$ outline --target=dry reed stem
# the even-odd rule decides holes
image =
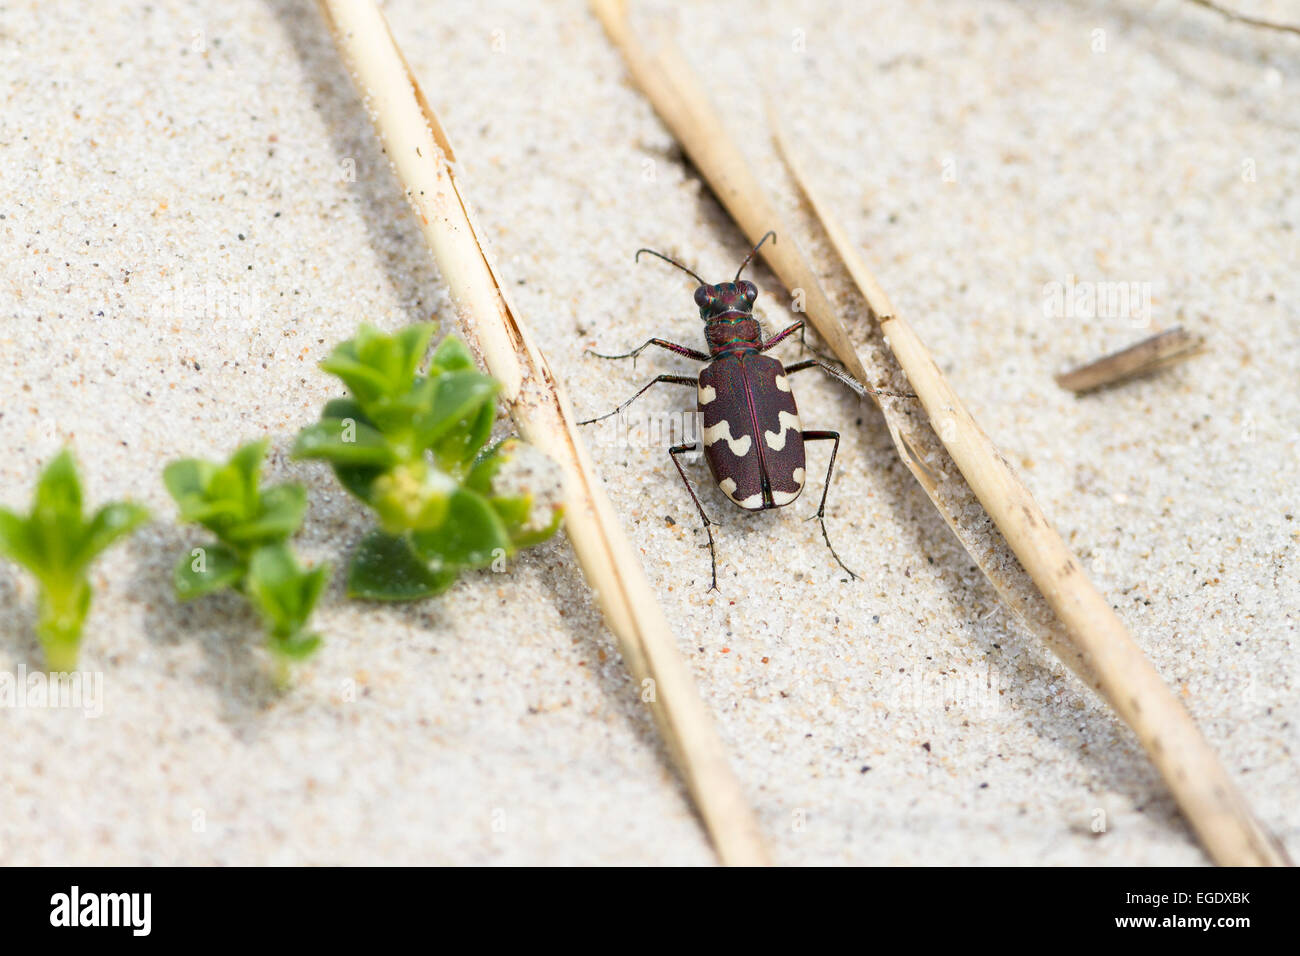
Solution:
[[[1061,387],[1079,394],[1102,388],[1162,369],[1190,358],[1202,351],[1203,339],[1185,331],[1180,325],[1151,336],[1125,348],[1055,376],[1055,381]]]
[[[1293,34],[1300,35],[1300,27],[1294,24],[1272,21],[1242,13],[1211,0],[1188,0],[1192,4],[1210,10],[1231,21],[1263,29]]]
[[[939,435],[968,484],[1064,627],[1070,647],[1053,646],[1056,653],[1080,675],[1093,674],[1089,683],[1134,731],[1213,860],[1222,865],[1290,865],[1284,848],[1262,826],[1190,716],[1141,651],[1112,607],[1092,582],[1001,453],[972,418],[913,329],[898,314],[833,216],[801,178],[799,182],[864,298],[932,422],[944,421]]]
[[[677,650],[668,622],[579,440],[568,400],[519,314],[506,299],[476,233],[468,207],[457,187],[451,147],[374,0],[320,0],[320,5],[448,286],[463,331],[491,374],[503,384],[503,400],[522,436],[558,462],[563,470],[567,534],[635,682],[635,693],[649,706],[723,863],[756,866],[769,862],[754,815],[730,766],[720,737]]]
[[[1190,717],[1158,675],[1000,453],[972,419],[911,327],[899,317],[837,223],[801,178],[800,185],[879,324],[891,350],[932,423],[943,423],[936,433],[966,483],[1056,617],[1056,621],[1036,615],[1029,622],[1061,659],[1100,693],[1134,730],[1215,862],[1231,865],[1287,863],[1284,849],[1261,827]],[[751,242],[770,228],[785,228],[772,203],[760,188],[686,59],[666,40],[652,56],[637,43],[627,23],[624,4],[615,0],[591,0],[593,8],[644,93]],[[1014,587],[1014,574],[992,560],[999,546],[978,528],[979,519],[954,509],[940,488],[953,477],[927,464],[902,435],[902,417],[876,395],[904,460],[1003,596],[1011,592],[1014,611],[1046,609]],[[764,257],[788,288],[805,290],[808,316],[837,357],[865,381],[871,381],[849,335],[818,286],[814,273],[790,241],[769,250]]]
[[[687,149],[697,166],[715,171],[706,180],[753,245],[770,229],[777,229],[777,241],[764,244],[760,254],[794,296],[802,292],[806,314],[818,333],[842,358],[850,374],[860,381],[867,381],[866,371],[858,360],[843,328],[834,318],[833,310],[792,233],[780,227],[781,218],[746,163],[729,163],[726,158],[736,150],[733,144],[707,127],[716,117],[689,67],[674,48],[666,46],[654,61],[629,39],[621,3],[593,0],[592,6],[624,56],[633,75],[643,90],[656,90],[651,98],[661,117]]]

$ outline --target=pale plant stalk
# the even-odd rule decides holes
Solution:
[[[1026,488],[963,405],[914,331],[896,312],[843,231],[797,170],[795,174],[848,272],[866,300],[893,355],[929,418],[928,435],[904,434],[909,425],[891,404],[876,396],[902,457],[972,556],[1018,615],[1028,610],[1033,628],[1057,656],[1100,694],[1135,732],[1214,861],[1225,865],[1288,864],[1285,850],[1264,830],[1188,714],[1139,649],[1114,610],[1090,580]],[[592,5],[642,90],[751,243],[770,228],[781,232],[782,243],[764,246],[764,258],[788,289],[803,289],[807,316],[839,360],[865,381],[863,360],[766,193],[757,182],[691,66],[672,44],[662,38],[652,55],[636,42],[620,0],[592,0]],[[945,499],[950,494],[912,449],[940,443],[965,481],[960,493],[977,499],[998,530],[979,528],[980,520]],[[1020,586],[1015,569],[1008,571],[996,555],[1007,546],[1033,582]]]
[[[1263,829],[1192,718],[1132,638],[1116,611],[1090,579],[1022,482],[964,406],[913,329],[898,314],[824,203],[813,200],[813,205],[836,250],[867,302],[931,421],[952,423],[939,434],[965,479],[1063,625],[1070,646],[1055,649],[1080,675],[1092,675],[1089,683],[1131,727],[1213,859],[1222,865],[1279,865],[1288,862],[1280,845]]]
[[[1211,0],[1187,0],[1193,4],[1211,10],[1228,20],[1254,27],[1286,33],[1300,35],[1300,26],[1293,24],[1268,20],[1241,12]]]
[[[374,0],[320,0],[320,5],[356,83],[449,290],[463,332],[492,375],[502,383],[502,398],[522,436],[556,461],[563,470],[566,532],[634,680],[633,692],[649,707],[723,863],[757,866],[768,862],[757,821],[728,762],[724,746],[681,658],[665,616],[580,441],[567,398],[519,313],[507,300],[477,235],[467,204],[457,185],[452,149]]]
[[[1093,391],[1142,375],[1146,375],[1186,360],[1203,351],[1203,340],[1180,327],[1176,326],[1120,350],[1056,376],[1055,380],[1060,387],[1079,393]]]

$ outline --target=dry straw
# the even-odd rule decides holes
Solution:
[[[1204,339],[1186,331],[1180,325],[1151,336],[1125,348],[1056,376],[1055,380],[1060,387],[1079,393],[1093,391],[1162,369],[1190,358],[1203,351]]]
[[[809,319],[844,365],[868,382],[898,384],[892,372],[902,371],[928,417],[928,428],[894,400],[876,397],[902,458],[1001,596],[1062,661],[1096,690],[1131,728],[1165,780],[1213,860],[1230,865],[1288,863],[1284,850],[1261,826],[1190,717],[1131,638],[1124,625],[993,444],[973,420],[914,331],[897,313],[845,234],[810,187],[798,160],[786,146],[785,157],[876,323],[858,331],[867,344],[858,351],[765,191],[760,187],[689,63],[671,43],[663,40],[652,55],[637,43],[618,0],[592,0],[592,5],[635,80],[750,241],[775,227],[781,234],[781,244],[765,246],[764,258],[789,290],[802,289]]]
[[[451,147],[373,0],[321,0],[320,4],[443,275],[465,335],[503,388],[504,402],[522,436],[552,457],[563,468],[567,534],[635,682],[635,691],[650,708],[724,864],[758,865],[769,862],[753,813],[728,763],[723,744],[677,651],[668,623],[579,441],[568,401],[517,310],[507,301],[478,238],[465,200],[457,186]]]
[[[1187,0],[1193,4],[1212,11],[1230,21],[1264,29],[1300,35],[1300,26],[1288,23],[1276,22],[1246,14],[1222,5],[1211,0]]]

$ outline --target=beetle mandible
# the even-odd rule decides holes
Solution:
[[[819,367],[861,395],[867,390],[843,372],[814,358],[787,365],[765,353],[797,331],[802,341],[805,321],[799,320],[767,340],[752,310],[758,293],[755,284],[739,277],[768,237],[776,241],[775,231],[767,232],[745,258],[732,281],[711,284],[679,262],[651,249],[639,249],[636,254],[649,253],[684,271],[700,283],[693,296],[703,322],[709,353],[654,337],[632,351],[619,355],[589,354],[602,359],[635,358],[651,344],[705,365],[697,376],[664,374],[656,377],[610,413],[578,423],[590,424],[621,412],[652,386],[662,383],[695,387],[702,426],[704,453],[715,482],[731,502],[748,511],[762,511],[788,505],[800,496],[806,480],[805,444],[814,441],[834,442],[817,515],[826,545],[839,566],[853,578],[858,578],[836,554],[826,530],[824,510],[840,440],[838,431],[804,430],[787,376],[809,368]],[[679,455],[698,450],[699,442],[672,446],[668,451],[696,507],[708,536],[712,570],[711,590],[717,590],[716,559],[712,524],[682,467]]]

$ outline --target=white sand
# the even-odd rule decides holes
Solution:
[[[510,575],[470,574],[441,600],[398,609],[347,602],[337,578],[316,617],[328,644],[278,700],[261,677],[256,620],[231,596],[178,608],[168,582],[175,556],[202,532],[177,527],[159,472],[174,457],[225,455],[243,439],[272,435],[271,477],[306,481],[313,498],[300,549],[341,566],[368,520],[321,466],[285,460],[293,435],[337,389],[315,364],[363,318],[390,328],[447,313],[445,292],[312,4],[242,0],[220,5],[155,0],[147,9],[125,4],[92,26],[35,2],[8,5],[0,30],[5,89],[0,119],[0,302],[0,500],[23,508],[40,465],[69,441],[81,457],[92,502],[132,495],[155,509],[156,523],[100,563],[82,663],[104,675],[104,712],[1,710],[0,860],[10,863],[709,863],[713,857],[562,538],[521,558]],[[1300,847],[1297,546],[1300,144],[1295,108],[1300,41],[1234,25],[1180,3],[927,3],[725,5],[680,17],[677,31],[764,179],[799,211],[761,125],[760,80],[780,87],[794,129],[816,147],[818,176],[889,291],[1198,720],[1268,827]],[[717,519],[722,597],[706,594],[708,553],[662,442],[592,431],[593,450],[781,863],[1199,864],[1204,858],[1130,734],[1012,622],[899,462],[874,412],[808,372],[795,380],[806,426],[845,432],[829,511],[840,552],[865,580],[842,584],[809,516],[812,495],[778,513],[746,517],[710,488],[704,502]],[[581,354],[585,346],[620,351],[656,334],[699,345],[689,284],[660,263],[630,263],[641,244],[678,255],[711,278],[731,274],[744,243],[681,157],[583,5],[400,3],[387,4],[394,30],[452,138],[501,269],[580,412],[605,412],[654,374],[687,367],[666,353],[611,367]],[[1080,400],[1058,390],[1053,372],[1179,322],[1209,338],[1209,353],[1161,376]],[[1150,325],[1119,314],[1070,318],[1044,314],[1044,284],[1076,281],[1149,283]],[[0,566],[0,670],[38,667],[29,578]],[[691,399],[668,386],[645,395],[629,423],[660,422]],[[787,324],[766,269],[754,269],[766,323]],[[1294,4],[1240,2],[1241,8],[1294,18]]]

